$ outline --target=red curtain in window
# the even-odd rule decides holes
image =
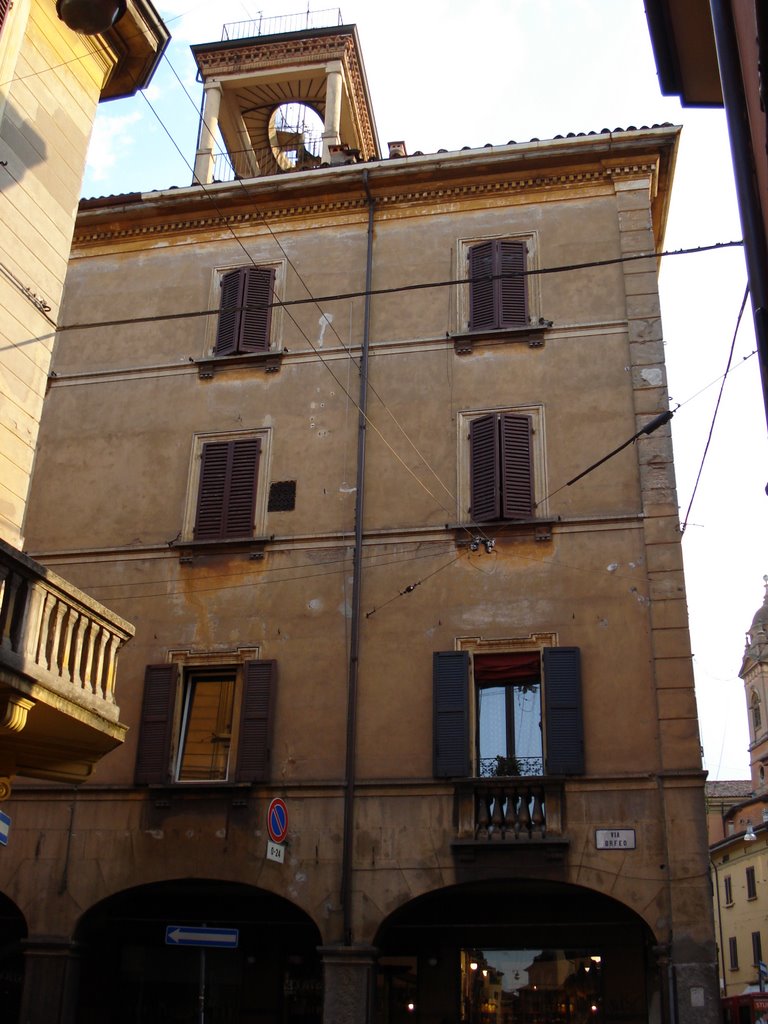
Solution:
[[[481,684],[513,682],[538,682],[540,678],[540,652],[517,652],[513,653],[481,654],[474,657],[474,674],[475,682]]]

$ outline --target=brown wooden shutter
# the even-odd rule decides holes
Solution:
[[[171,732],[173,721],[173,713],[178,681],[178,668],[174,663],[146,666],[135,773],[136,785],[159,784],[168,782],[170,777]]]
[[[243,307],[239,338],[239,350],[243,352],[264,351],[269,349],[270,332],[275,273],[274,268],[246,267],[243,298]]]
[[[241,315],[243,284],[244,279],[243,274],[244,267],[223,275],[221,279],[221,292],[220,307],[215,348],[215,355],[223,355],[232,354],[237,351],[238,337]]]
[[[527,279],[523,274],[527,265],[527,247],[524,242],[504,240],[499,240],[496,244],[496,259],[494,273],[501,275],[496,281],[498,327],[508,327],[523,326],[528,325]]]
[[[471,247],[469,251],[470,304],[469,329],[474,330],[490,329],[496,327],[495,293],[493,276],[493,242],[485,242]]]
[[[0,31],[2,31],[3,24],[10,9],[11,5],[11,0],[0,0]]]
[[[498,519],[500,515],[499,439],[498,418],[496,414],[489,414],[470,421],[470,514],[472,521],[481,522]]]
[[[435,777],[467,777],[471,774],[469,747],[469,654],[465,651],[433,652],[433,773]]]
[[[274,268],[242,267],[223,275],[221,281],[221,299],[215,349],[215,355],[225,355],[243,352],[265,351],[269,349],[271,319],[275,274]]]
[[[544,693],[546,713],[546,774],[584,774],[584,751],[580,659],[580,649],[575,647],[543,648],[543,659]]]
[[[200,540],[212,540],[253,536],[259,458],[261,442],[259,438],[245,438],[226,441],[205,443],[202,448],[200,479],[194,537]]]
[[[271,738],[276,686],[276,661],[251,661],[245,663],[237,757],[236,779],[241,782],[266,781],[269,777],[271,752]]]
[[[501,505],[501,514],[505,519],[526,518],[532,517],[534,512],[533,489],[532,430],[531,416],[507,413],[500,416]]]

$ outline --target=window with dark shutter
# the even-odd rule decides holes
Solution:
[[[274,268],[248,266],[239,268],[223,275],[221,281],[221,300],[215,350],[216,356],[268,351],[270,339],[271,316],[275,276]]]
[[[251,661],[244,664],[243,692],[237,758],[237,780],[243,782],[263,781],[269,778],[271,747],[271,736],[276,678],[276,663],[272,661]]]
[[[243,438],[227,441],[208,442],[202,446],[200,479],[194,535],[195,540],[215,540],[243,538],[253,536],[259,458],[261,446],[261,438]]]
[[[169,780],[170,747],[174,705],[177,688],[178,668],[174,663],[146,666],[135,773],[136,785],[161,784]]]
[[[580,649],[573,647],[555,647],[543,649],[544,690],[546,713],[546,774],[584,774],[584,756],[580,658]]]
[[[532,517],[534,510],[533,477],[532,422],[531,416],[511,413],[494,413],[470,420],[470,514],[473,522],[485,522],[500,519],[526,519]]]
[[[469,250],[469,330],[487,330],[528,326],[527,270],[527,247],[526,242],[500,239],[473,245]]]
[[[0,0],[0,31],[2,31],[3,24],[10,9],[11,4],[11,0]]]
[[[470,775],[469,721],[469,654],[465,651],[433,652],[433,773],[435,777],[466,777]]]

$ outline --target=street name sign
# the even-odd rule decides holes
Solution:
[[[8,843],[9,834],[11,823],[11,817],[1,811],[0,812],[0,845],[6,846]]]
[[[166,929],[166,944],[177,946],[213,948],[226,948],[233,949],[238,947],[239,929],[169,925]]]
[[[636,833],[634,829],[598,829],[595,833],[596,849],[612,849],[623,850],[636,848]]]

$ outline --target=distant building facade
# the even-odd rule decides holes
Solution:
[[[679,130],[666,126],[410,157],[401,142],[381,157],[355,28],[343,25],[241,38],[194,48],[207,96],[193,186],[81,203],[26,533],[35,557],[118,609],[137,629],[121,660],[121,719],[128,737],[76,791],[33,784],[13,791],[14,837],[2,884],[29,933],[57,951],[67,999],[45,1024],[100,1021],[108,1004],[115,1021],[222,1020],[339,1024],[464,1021],[715,1021],[719,1019],[702,770],[689,647],[654,254],[661,250]],[[234,180],[217,181],[217,124]],[[630,437],[637,441],[578,481],[580,474]]]

